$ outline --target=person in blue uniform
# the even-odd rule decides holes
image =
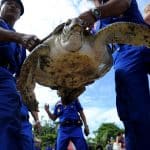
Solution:
[[[58,101],[55,106],[54,111],[54,113],[51,113],[49,109],[49,105],[46,104],[45,106],[45,110],[47,113],[50,119],[51,119],[54,121],[58,118],[59,118],[60,124],[60,126],[58,130],[57,140],[56,149],[59,150],[66,150],[69,143],[71,141],[73,142],[76,148],[76,150],[87,150],[87,144],[84,137],[82,130],[82,121],[84,125],[84,132],[87,137],[89,133],[89,129],[87,123],[86,118],[84,114],[83,109],[78,99],[74,99],[71,103],[67,105],[63,105],[61,101]]]
[[[116,103],[118,114],[120,118],[123,122],[125,129],[126,150],[138,150],[147,149],[149,146],[150,124],[150,93],[148,81],[148,75],[150,72],[150,49],[143,46],[136,46],[120,44],[116,44],[113,46],[116,50],[113,55],[114,59],[115,78],[116,86]],[[144,24],[146,25],[140,12],[136,0],[93,0],[96,7],[95,8],[82,13],[78,17],[84,21],[85,28],[87,26],[91,28],[96,21],[100,20],[100,28],[112,23],[121,21],[132,22],[140,24]]]
[[[31,50],[31,48],[37,44],[40,40],[34,35],[32,35],[21,33],[16,32],[14,28],[13,28],[17,20],[22,16],[24,12],[24,8],[22,3],[21,0],[1,0],[0,9],[0,90],[0,144],[0,150],[23,150],[21,142],[20,134],[23,130],[22,126],[22,122],[20,114],[21,102],[21,98],[16,86],[16,80],[19,75],[20,69],[21,66],[26,56],[26,53],[25,48]]]

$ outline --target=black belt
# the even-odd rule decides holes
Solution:
[[[29,120],[29,116],[28,115],[26,116],[21,116],[21,121],[28,121]]]
[[[64,126],[70,126],[74,125],[78,126],[82,126],[82,124],[83,124],[81,120],[67,120],[59,123],[61,124],[59,125]]]
[[[0,62],[0,67],[4,67],[9,69],[10,65],[9,63],[5,62]]]

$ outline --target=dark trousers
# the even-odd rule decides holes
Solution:
[[[150,150],[150,140],[149,142],[150,138],[149,139],[150,135],[150,122],[138,122],[124,121],[125,131],[125,135],[126,149],[129,150]]]
[[[19,115],[20,111],[20,97],[15,87],[15,83],[13,79],[9,78],[11,79],[6,79],[0,80],[0,150],[11,150],[9,149],[16,150],[20,150],[19,145],[19,133],[21,128],[21,124]]]

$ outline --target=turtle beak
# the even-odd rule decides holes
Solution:
[[[82,29],[80,25],[77,24],[72,27],[72,31],[75,32],[81,33]]]
[[[70,23],[69,28],[75,32],[82,32],[83,28],[83,21],[82,20],[78,18],[74,18],[73,20],[72,18],[71,25]]]
[[[83,36],[83,28],[82,23],[80,19],[75,18],[71,20],[69,20],[67,21],[64,27],[63,31],[61,35],[61,45],[65,50],[73,52],[77,51],[81,48],[83,39],[82,40]]]

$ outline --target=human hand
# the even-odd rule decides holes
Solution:
[[[47,113],[49,110],[49,104],[45,104],[44,108]]]
[[[41,124],[39,120],[35,121],[35,122],[33,126],[34,126],[34,129],[36,133],[40,134],[42,129]]]
[[[84,128],[84,132],[86,136],[88,136],[90,132],[89,133],[89,128],[87,124]]]
[[[36,36],[34,35],[23,34],[21,37],[21,44],[30,51],[32,51],[34,47],[38,45],[40,43],[40,39]]]
[[[91,10],[89,10],[85,12],[80,14],[79,17],[83,22],[85,29],[87,27],[91,29],[96,21],[93,15],[92,14]]]

